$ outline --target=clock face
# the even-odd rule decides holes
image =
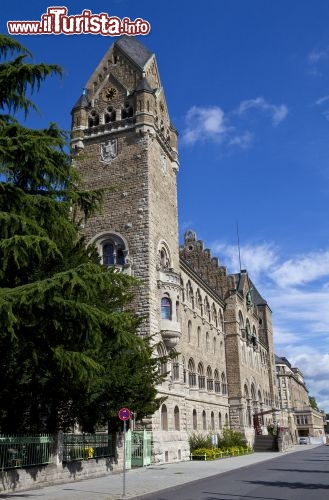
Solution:
[[[103,94],[104,99],[105,101],[109,101],[114,98],[117,93],[117,90],[115,88],[111,87],[111,88],[106,89]]]

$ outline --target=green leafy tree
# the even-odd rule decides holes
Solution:
[[[27,63],[29,52],[12,38],[2,35],[0,39],[0,51],[3,61],[0,67],[0,344],[2,363],[0,391],[0,432],[51,431],[64,428],[77,421],[89,429],[113,416],[123,403],[130,404],[140,417],[154,411],[160,403],[154,386],[161,381],[151,345],[136,335],[139,320],[129,310],[135,283],[133,279],[101,265],[94,249],[87,247],[80,233],[81,221],[100,209],[102,192],[80,192],[78,177],[67,151],[66,135],[54,124],[43,130],[30,129],[19,122],[15,116],[22,111],[27,115],[30,109],[35,107],[29,97],[47,77],[61,74],[61,69],[55,65]]]
[[[316,410],[319,410],[315,397],[311,396],[309,396],[309,403],[311,407],[312,408]]]

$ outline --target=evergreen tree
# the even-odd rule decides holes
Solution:
[[[319,410],[317,402],[315,397],[313,396],[309,396],[309,403],[311,407],[312,408],[316,410]]]
[[[61,70],[57,65],[28,64],[29,52],[13,38],[0,35],[0,53],[4,60],[0,66],[0,323],[0,349],[2,361],[0,392],[0,432],[48,431],[52,432],[78,422],[90,429],[116,414],[121,405],[127,404],[142,417],[157,408],[160,403],[154,386],[161,380],[150,344],[135,335],[139,320],[127,310],[134,291],[134,280],[100,264],[94,248],[87,248],[80,232],[82,218],[87,218],[100,208],[102,192],[86,192],[78,190],[79,179],[67,151],[66,135],[54,124],[43,130],[28,129],[14,117],[22,111],[27,115],[30,109],[35,107],[29,97],[47,77],[61,74]]]

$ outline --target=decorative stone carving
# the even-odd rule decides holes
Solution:
[[[110,163],[117,155],[117,139],[112,139],[100,144],[100,150],[101,160],[105,163]]]

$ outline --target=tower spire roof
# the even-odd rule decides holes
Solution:
[[[153,54],[138,40],[134,36],[122,35],[119,40],[115,42],[115,45],[129,58],[142,70],[151,57],[152,58]]]

